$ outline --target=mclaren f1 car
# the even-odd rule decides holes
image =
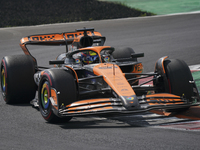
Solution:
[[[135,53],[132,48],[116,49],[110,46],[104,46],[106,38],[92,28],[77,29],[73,32],[56,33],[54,34],[34,35],[23,37],[19,43],[25,55],[21,55],[7,56],[3,57],[1,64],[1,88],[3,98],[7,104],[30,102],[34,105],[39,107],[41,114],[46,121],[50,122],[69,121],[72,117],[77,116],[91,115],[108,114],[114,115],[139,113],[156,109],[161,109],[170,112],[178,112],[192,106],[200,104],[199,94],[189,68],[183,60],[175,59],[170,59],[166,56],[158,59],[155,65],[155,69],[153,73],[143,73],[143,64],[136,59],[139,57],[143,57],[145,53]],[[52,67],[39,66],[35,57],[31,55],[30,51],[28,50],[27,45],[62,45],[66,46],[66,51],[58,55],[55,60],[50,60],[49,63]],[[149,85],[150,82],[154,84]]]

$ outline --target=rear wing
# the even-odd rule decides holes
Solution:
[[[93,43],[97,43],[100,45],[98,46],[103,46],[105,42],[105,37],[102,37],[101,33],[94,31],[94,28],[85,28],[81,29],[78,29],[74,32],[55,33],[50,34],[32,35],[25,37],[23,37],[20,41],[20,45],[25,54],[28,55],[32,56],[35,62],[36,62],[36,60],[30,53],[26,46],[27,45],[66,45],[66,52],[68,52],[68,45],[71,44],[80,48],[91,46],[92,46]]]

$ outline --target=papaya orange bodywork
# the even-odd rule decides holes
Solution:
[[[79,36],[83,36],[84,34],[84,32],[82,31],[78,32],[64,33],[49,34],[39,35],[34,35],[27,37],[22,38],[20,41],[21,44],[28,44],[26,43],[32,44],[28,42],[46,42],[51,43],[49,42],[53,41],[51,42],[64,43],[66,39],[67,40],[71,41],[71,43],[73,42],[74,38],[78,37]],[[98,32],[94,31],[94,32],[89,31],[87,32],[88,36],[100,36],[102,35]]]
[[[51,89],[51,97],[53,98],[55,105],[53,105],[54,108],[58,110],[58,105],[57,107],[58,104],[56,91],[53,89]]]
[[[93,102],[98,102],[96,101],[100,102],[104,102],[106,100],[110,101],[108,100],[110,99],[88,99],[90,100],[86,100],[78,101],[66,106],[66,107],[75,106],[82,104],[86,104],[85,103],[89,104]]]
[[[133,66],[133,71],[130,73],[142,73],[143,71],[143,67],[142,63],[139,63]]]
[[[171,94],[163,93],[158,94],[146,95],[146,98],[150,98],[146,100],[149,102],[152,102],[150,101],[155,100],[159,102],[157,103],[149,103],[149,105],[161,105],[165,104],[166,101],[168,105],[173,104],[182,104],[185,102],[180,102],[181,98],[178,96]]]
[[[92,99],[88,100],[84,100],[78,101],[66,106],[68,109],[66,110],[70,111],[67,113],[73,113],[77,112],[75,113],[82,112],[97,111],[101,110],[110,109],[114,108],[111,105],[110,107],[111,103],[112,102],[106,102],[104,101],[108,101],[111,99]],[[98,102],[100,103],[97,104],[93,104],[97,102]],[[99,108],[94,108],[96,107],[101,107]],[[84,106],[81,106],[82,105]]]
[[[98,75],[102,75],[104,79],[105,82],[120,96],[131,96],[135,95],[135,93],[130,85],[127,81],[119,66],[118,66],[114,64],[105,63],[104,65],[103,63],[94,67],[93,70],[94,74],[98,76]]]

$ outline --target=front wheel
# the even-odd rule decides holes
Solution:
[[[157,61],[156,66],[155,72],[159,74],[160,78],[159,78],[156,80],[154,80],[154,86],[158,89],[154,91],[157,93],[169,93],[174,94],[187,99],[189,103],[192,103],[193,101],[193,97],[195,94],[193,90],[196,86],[195,85],[193,82],[193,78],[190,70],[188,66],[183,60],[175,59],[166,59],[166,57],[163,57]],[[186,108],[172,109],[167,110],[165,111],[172,112],[178,112],[187,110],[190,107],[188,106],[184,107]]]
[[[62,117],[62,119],[59,115],[58,110],[61,105],[65,106],[77,100],[77,93],[75,81],[73,76],[68,72],[61,69],[54,69],[50,70],[47,70],[43,75],[40,81],[38,92],[39,107],[40,109],[41,114],[45,120],[51,123],[67,122],[71,120],[73,118],[71,117]],[[53,105],[51,99],[55,100]]]
[[[193,89],[193,84],[190,82],[194,80],[193,79],[191,72],[188,66],[183,60],[175,59],[164,60],[164,66],[166,73],[167,78],[169,87],[170,88],[165,90],[168,92],[179,96],[183,96],[185,97],[189,100],[192,101],[192,96],[194,96]]]

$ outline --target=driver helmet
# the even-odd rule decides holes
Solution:
[[[86,52],[82,52],[81,55],[81,59],[84,64],[90,64],[95,62],[96,60],[97,62],[98,54],[96,52],[92,51],[84,51]]]

